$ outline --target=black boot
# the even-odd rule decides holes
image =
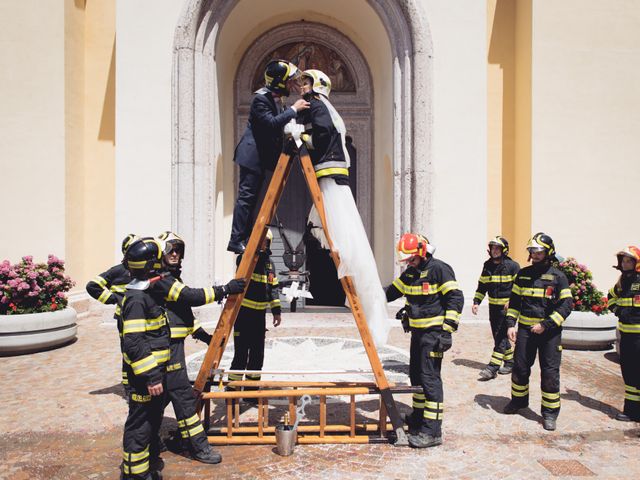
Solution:
[[[227,248],[227,252],[228,251],[238,254],[243,254],[245,250],[246,246],[243,242],[239,242],[229,241]]]
[[[217,464],[221,462],[222,458],[221,454],[217,453],[217,452],[210,448],[208,450],[196,452],[192,453],[192,458],[197,461],[208,464]]]
[[[411,447],[418,448],[426,448],[441,445],[442,443],[442,436],[433,436],[429,434],[421,432],[415,435],[408,435],[408,441]]]
[[[520,409],[526,408],[526,405],[519,405],[512,400],[504,407],[503,413],[506,414],[514,414],[518,413]]]
[[[551,417],[543,417],[543,427],[545,430],[552,431],[556,430],[556,419]]]
[[[513,368],[513,364],[511,363],[505,363],[498,371],[499,374],[503,375],[507,375],[512,373]]]
[[[617,414],[616,413],[615,420],[623,422],[630,422],[633,420],[629,416],[622,412],[621,412]]]
[[[405,414],[403,419],[405,424],[408,426],[408,431],[410,435],[417,435],[420,431],[421,426],[423,421],[422,418],[418,418],[418,416],[415,412],[410,414]]]
[[[484,369],[480,371],[478,380],[481,381],[486,381],[497,378],[497,370],[494,369],[490,367],[485,367]]]

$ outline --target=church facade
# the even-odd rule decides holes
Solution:
[[[526,262],[525,243],[534,232],[544,231],[554,238],[560,255],[574,256],[591,267],[602,290],[615,280],[611,266],[617,249],[640,241],[638,228],[625,205],[633,205],[640,177],[637,158],[640,150],[640,19],[635,2],[584,0],[337,0],[288,2],[281,0],[91,0],[5,2],[0,11],[8,27],[0,36],[5,50],[0,88],[7,100],[1,108],[6,229],[0,257],[16,260],[28,253],[40,258],[51,252],[65,258],[78,286],[119,260],[119,242],[128,232],[152,236],[170,228],[187,240],[185,280],[200,285],[228,279],[235,269],[234,256],[226,251],[237,180],[232,153],[245,124],[253,91],[260,87],[265,64],[272,58],[286,58],[301,67],[322,69],[333,81],[331,100],[343,117],[357,154],[351,171],[352,189],[385,285],[395,276],[394,244],[404,231],[423,232],[437,247],[436,255],[452,265],[468,298],[472,297],[489,238],[501,234],[510,240],[515,258]],[[296,242],[302,235],[309,202],[301,175],[294,170],[277,215]]]

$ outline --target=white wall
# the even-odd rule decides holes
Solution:
[[[184,4],[184,0],[118,0],[116,9],[116,47],[116,208],[115,243],[114,258],[120,258],[119,246],[122,238],[129,232],[154,236],[171,227],[171,91],[173,37],[176,24]]]
[[[0,261],[6,258],[15,261],[26,255],[34,255],[36,260],[45,260],[48,252],[65,257],[65,120],[64,3],[57,0],[16,0],[0,2],[0,18],[4,19],[0,35],[0,176],[2,180],[2,239],[0,243]]]
[[[433,80],[433,169],[434,173],[432,198],[434,203],[432,232],[424,232],[437,247],[436,256],[453,267],[466,298],[471,298],[475,290],[477,279],[485,254],[488,235],[486,231],[487,217],[486,169],[487,155],[487,96],[486,3],[475,0],[425,0],[422,4],[425,17],[431,31],[434,57]]]
[[[637,1],[615,0],[604,2],[596,0],[537,0],[533,3],[532,134],[533,194],[532,231],[544,230],[554,238],[559,254],[573,256],[593,269],[595,282],[601,290],[607,290],[615,281],[618,273],[610,267],[615,264],[615,252],[627,245],[640,243],[640,229],[637,219],[638,189],[640,182],[640,9]]]

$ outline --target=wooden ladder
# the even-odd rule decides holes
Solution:
[[[293,141],[289,141],[279,159],[260,209],[245,252],[236,273],[236,278],[244,278],[248,284],[258,259],[259,248],[263,243],[266,236],[267,226],[274,216],[292,166],[296,147]],[[340,279],[354,317],[375,378],[375,382],[395,434],[395,445],[406,446],[408,442],[403,427],[403,423],[397,408],[387,379],[384,372],[351,277],[345,276]],[[245,292],[228,297],[222,311],[194,385],[195,389],[202,395],[213,370],[218,368],[239,311]],[[330,247],[330,253],[338,270],[340,262],[339,254],[333,247],[333,243],[328,230],[323,198],[312,163],[306,148],[302,145],[298,151],[304,176],[313,201],[321,220],[323,230]]]

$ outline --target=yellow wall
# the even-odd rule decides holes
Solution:
[[[510,242],[512,256],[524,265],[527,255],[524,247],[531,233],[531,45],[531,0],[488,0],[488,121],[488,231],[491,237],[502,233]]]
[[[114,173],[115,151],[115,0],[65,0],[65,136],[66,146],[66,256],[68,272],[77,282],[76,291],[82,290],[87,280],[113,264],[113,255],[115,184]]]
[[[533,5],[533,26],[532,115],[533,163],[532,190],[533,196],[532,223],[534,231],[545,230],[554,238],[558,252],[565,256],[573,256],[593,270],[595,283],[604,291],[614,283],[617,273],[611,266],[615,263],[615,253],[627,244],[640,244],[640,230],[637,219],[638,189],[640,182],[640,4],[635,0],[562,0],[534,0]]]
[[[38,260],[45,260],[48,253],[65,256],[65,147],[65,74],[64,69],[65,53],[64,4],[56,0],[0,1],[0,16],[3,20],[0,33],[0,167],[2,182],[2,239],[0,243],[0,259],[18,260],[24,255],[33,255]]]

